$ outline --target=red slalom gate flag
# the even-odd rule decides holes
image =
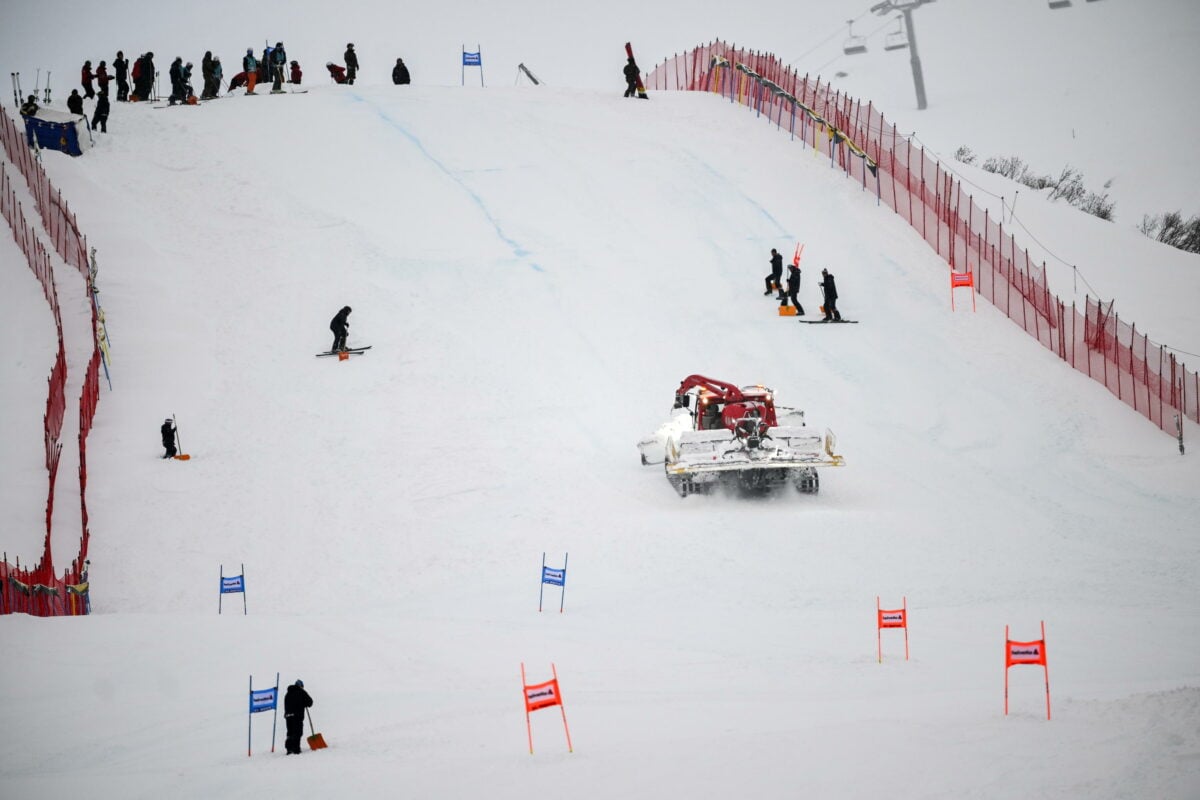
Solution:
[[[537,710],[554,706],[560,707],[569,752],[574,752],[567,723],[561,692],[559,688],[555,665],[551,664],[553,677],[550,681],[531,685],[527,683],[524,664],[522,662],[521,671],[524,694],[528,741],[530,755],[534,752],[533,746],[530,713]]]
[[[1005,715],[1008,715],[1008,707],[1009,687],[1008,680],[1009,668],[1016,665],[1029,665],[1042,666],[1044,670],[1047,720],[1051,719],[1051,709],[1044,621],[1041,621],[1041,639],[1029,641],[1016,641],[1009,638],[1009,628],[1006,624],[1005,633],[1006,642],[1005,651]]]
[[[881,609],[880,604],[880,599],[877,595],[877,660],[882,663],[881,631],[886,628],[904,628],[905,648],[905,658],[909,661],[909,648],[907,626],[907,620],[906,597],[902,598],[902,609]]]

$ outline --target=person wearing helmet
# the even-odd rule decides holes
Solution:
[[[258,63],[253,53],[253,48],[247,48],[245,56],[243,58],[243,70],[246,76],[247,86],[246,94],[255,94],[254,90],[257,82],[258,74]]]
[[[352,310],[350,306],[345,306],[339,311],[331,321],[330,328],[334,335],[334,340],[331,348],[331,352],[336,352],[346,349],[346,342],[348,334],[348,317]]]
[[[327,62],[327,68],[333,80],[339,84],[345,84],[347,81],[345,68],[342,67],[331,62]]]
[[[284,75],[288,60],[284,46],[282,42],[277,42],[275,46],[271,51],[270,60],[270,67],[273,80],[272,93],[280,93],[284,91],[282,84],[284,81]]]
[[[298,679],[286,691],[284,701],[284,713],[286,728],[285,748],[286,754],[301,754],[300,739],[303,734],[303,726],[305,710],[313,705],[312,697],[305,691],[303,681]]]
[[[344,54],[344,60],[346,64],[347,76],[346,83],[353,85],[359,65],[353,43],[348,43],[347,48]]]
[[[177,455],[176,442],[176,430],[173,418],[166,418],[160,429],[162,442],[165,449],[164,459],[172,458]]]

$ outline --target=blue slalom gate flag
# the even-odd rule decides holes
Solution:
[[[481,53],[481,47],[477,45],[478,49],[474,52],[466,52],[464,43],[462,50],[462,85],[465,85],[465,69],[467,66],[478,67],[480,71],[480,76],[481,86],[484,86]]]
[[[250,713],[255,713],[277,709],[278,692],[277,688],[273,687],[268,689],[250,691],[249,708]]]
[[[560,602],[560,614],[563,610],[563,603],[565,599],[565,586],[568,554],[564,554],[564,566],[560,568],[547,567],[545,561],[545,552],[543,552],[541,580],[539,588],[539,612],[542,611],[544,592],[544,585],[549,585],[561,587]]]
[[[244,616],[247,612],[246,605],[246,592],[244,576],[244,563],[242,566],[242,574],[235,576],[224,576],[223,571],[223,565],[221,565],[220,570],[219,614],[223,613],[223,595],[227,593],[241,593],[243,596],[243,602]]]
[[[279,673],[277,673],[275,685],[270,688],[255,690],[253,686],[253,677],[250,675],[249,688],[248,733],[248,756],[252,756],[252,721],[255,713],[273,711],[272,740],[271,752],[275,752],[275,742],[277,726],[279,687]]]

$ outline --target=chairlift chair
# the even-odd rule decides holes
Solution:
[[[844,54],[849,55],[861,54],[867,52],[866,39],[862,36],[858,36],[854,35],[852,30],[853,20],[848,20],[848,37],[843,46]]]
[[[908,48],[907,35],[904,29],[902,17],[896,17],[898,25],[897,30],[888,34],[885,39],[884,50],[890,51]]]

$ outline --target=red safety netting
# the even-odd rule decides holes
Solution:
[[[46,530],[41,560],[35,565],[22,567],[19,556],[10,565],[6,553],[0,564],[0,613],[20,612],[41,616],[86,614],[89,610],[86,561],[89,536],[86,503],[86,440],[92,424],[99,395],[99,350],[97,336],[96,303],[92,302],[93,330],[93,352],[85,377],[80,402],[79,444],[80,448],[81,534],[78,556],[57,576],[51,550],[53,512],[66,402],[67,366],[60,307],[50,257],[32,227],[27,223],[4,162],[0,160],[0,210],[35,277],[39,280],[55,321],[58,348],[50,376],[46,408],[43,421],[48,487],[45,520]],[[6,114],[0,114],[0,144],[6,157],[21,172],[38,207],[43,228],[60,257],[87,277],[89,270],[86,243],[59,192],[55,191],[15,123]]]
[[[1175,359],[1174,354],[1099,309],[1090,298],[1083,313],[1065,306],[1048,288],[1044,264],[1035,264],[1000,222],[990,217],[940,163],[902,137],[877,109],[796,72],[772,56],[716,41],[665,60],[645,77],[647,89],[709,91],[742,105],[819,153],[908,222],[954,271],[976,273],[975,289],[1039,342],[1080,371],[1107,386],[1112,393],[1167,432],[1175,433],[1177,413],[1200,423],[1200,378]]]

